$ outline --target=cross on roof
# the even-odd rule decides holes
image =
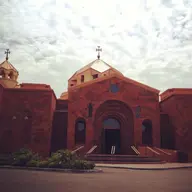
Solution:
[[[6,49],[5,53],[6,55],[6,60],[8,60],[8,56],[10,53],[9,49]]]
[[[99,47],[101,46],[97,46],[96,51],[97,52],[98,52],[97,58],[100,59],[100,52],[102,52],[102,48]]]

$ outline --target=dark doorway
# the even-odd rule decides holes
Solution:
[[[105,129],[104,132],[105,132],[104,141],[105,142],[104,147],[104,153],[106,154],[110,154],[111,152],[112,145],[113,146],[115,146],[115,154],[119,154],[120,152],[120,129]]]
[[[152,146],[153,143],[152,138],[152,124],[151,120],[144,120],[142,124],[142,144],[145,145]]]

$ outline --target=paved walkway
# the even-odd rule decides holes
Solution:
[[[140,171],[125,169],[103,168],[103,173],[73,174],[57,172],[32,171],[22,170],[0,169],[0,191],[3,192],[91,192],[134,192],[192,192],[192,171],[188,169],[173,170],[155,171]]]
[[[160,164],[96,164],[96,167],[114,168],[122,168],[127,169],[144,170],[160,170],[177,169],[188,168],[192,168],[192,163],[164,163]]]

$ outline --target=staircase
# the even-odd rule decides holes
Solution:
[[[164,163],[161,160],[155,157],[150,157],[134,155],[122,155],[100,154],[89,154],[91,155],[87,155],[86,158],[88,160],[97,163],[116,163],[120,164],[129,163],[131,164],[136,163]]]
[[[96,147],[96,146],[92,148],[94,150],[89,150],[85,157],[87,161],[88,160],[91,161],[95,163],[116,163],[120,164],[131,163],[129,164],[138,163],[162,163],[164,162],[160,159],[156,157],[141,156],[139,151],[133,146],[131,146],[131,149],[132,151],[130,155],[123,155],[115,154],[115,146],[112,146],[111,150],[111,154],[94,154],[89,152],[93,152]]]

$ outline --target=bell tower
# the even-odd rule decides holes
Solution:
[[[6,49],[5,53],[6,55],[6,60],[2,63],[0,65],[0,83],[3,87],[10,88],[14,88],[16,87],[18,82],[17,81],[19,74],[19,73],[8,60],[10,58],[8,57],[10,53],[9,49]]]

